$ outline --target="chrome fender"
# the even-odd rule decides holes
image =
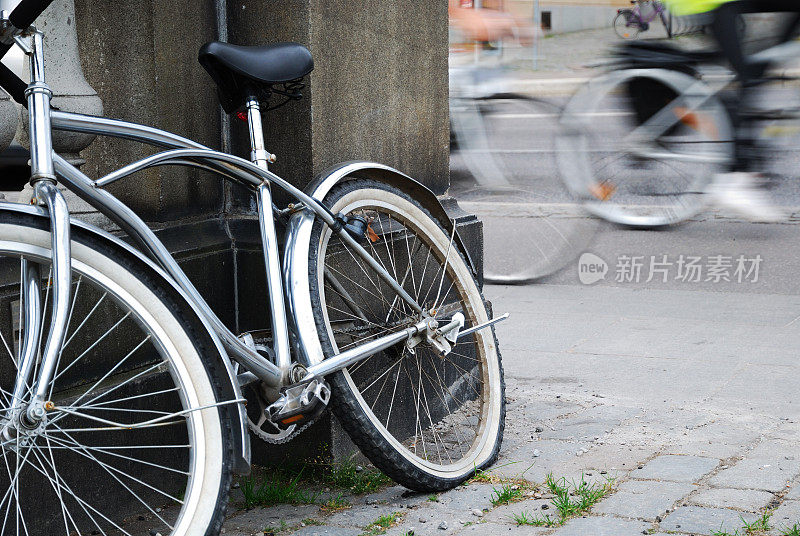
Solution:
[[[312,229],[316,215],[308,209],[296,213],[291,217],[287,227],[283,261],[283,272],[292,336],[292,344],[298,359],[302,364],[309,366],[319,363],[325,358],[318,335],[311,303],[309,281],[309,264]],[[373,162],[352,161],[339,164],[323,172],[304,189],[307,194],[321,202],[334,186],[340,182],[361,178],[367,178],[396,187],[416,200],[438,220],[448,233],[452,233],[454,224],[435,194],[424,185],[394,168]],[[456,232],[455,241],[475,274],[475,265]]]
[[[152,270],[168,285],[178,293],[193,310],[202,323],[212,341],[224,364],[228,377],[230,385],[222,387],[227,391],[228,398],[232,400],[243,398],[231,361],[221,342],[213,329],[201,312],[178,285],[157,265],[150,259],[121,239],[97,227],[71,217],[71,225],[76,228],[80,228],[94,235],[100,240],[111,244],[124,250]],[[251,455],[250,440],[244,403],[236,404],[237,410],[231,413],[237,417],[237,422],[233,423],[236,428],[233,433],[234,445],[234,457],[233,470],[238,474],[250,474]],[[23,213],[44,218],[50,221],[46,210],[40,207],[16,203],[0,202],[0,211]]]

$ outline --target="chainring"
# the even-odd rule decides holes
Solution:
[[[266,417],[266,409],[269,403],[261,393],[260,384],[252,384],[246,388],[246,397],[251,403],[254,398],[257,403],[259,417],[258,422],[254,422],[249,413],[247,417],[249,430],[257,437],[268,444],[283,444],[290,441],[305,430],[317,420],[319,416],[305,423],[299,427],[293,424],[286,429],[282,430]]]

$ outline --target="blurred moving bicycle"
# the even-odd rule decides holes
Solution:
[[[769,174],[795,174],[797,170],[781,166],[800,145],[800,93],[797,89],[800,77],[790,75],[800,56],[800,42],[789,40],[797,28],[797,18],[777,39],[746,57],[745,64],[750,76],[731,71],[725,64],[727,55],[719,51],[695,51],[660,42],[632,42],[621,45],[608,65],[609,71],[586,84],[568,102],[560,122],[562,129],[557,141],[559,168],[566,185],[591,213],[613,223],[635,227],[658,227],[682,222],[704,210],[713,200],[752,220],[777,221],[778,211],[768,211],[764,192],[752,186],[750,163]],[[735,37],[737,22],[732,16],[726,37]],[[767,3],[748,2],[748,8],[766,10]],[[787,7],[798,7],[785,0]]]
[[[538,39],[537,30],[529,21],[521,20],[500,9],[476,9],[460,7],[460,2],[450,0],[450,95],[451,151],[454,185],[453,190],[464,208],[482,219],[484,223],[486,282],[521,285],[552,274],[572,260],[584,249],[594,234],[596,222],[585,218],[585,212],[572,201],[558,180],[552,142],[561,108],[554,103],[520,94],[515,89],[532,62],[530,45]],[[460,180],[458,171],[466,171],[467,177]]]

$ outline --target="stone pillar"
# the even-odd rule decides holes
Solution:
[[[102,98],[107,116],[155,126],[189,137],[212,147],[220,147],[218,104],[212,82],[197,62],[197,52],[202,44],[217,37],[214,0],[178,0],[167,2],[153,2],[141,0],[112,1],[76,0],[76,19],[82,65],[86,77]],[[129,205],[147,221],[167,223],[189,216],[222,211],[223,189],[219,179],[194,169],[169,167],[146,170],[135,177],[111,186],[109,190]],[[100,137],[84,155],[87,161],[83,171],[95,177],[152,153],[154,148],[124,140]]]
[[[266,2],[262,0],[241,0],[229,3],[229,41],[238,44],[266,44],[278,41],[297,41],[309,47],[315,59],[315,68],[305,92],[306,99],[269,113],[265,118],[268,149],[279,156],[272,170],[302,186],[315,175],[333,164],[350,159],[372,160],[394,166],[425,184],[438,194],[444,194],[449,186],[449,148],[447,50],[447,2],[422,2],[401,3],[393,0],[353,0],[345,3],[316,0],[288,0],[281,2]]]

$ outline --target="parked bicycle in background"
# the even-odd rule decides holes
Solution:
[[[631,0],[632,8],[619,9],[613,21],[613,27],[617,36],[624,39],[636,39],[643,32],[650,30],[650,24],[658,17],[664,26],[668,37],[672,37],[671,26],[669,19],[669,14],[664,4],[658,0]]]

